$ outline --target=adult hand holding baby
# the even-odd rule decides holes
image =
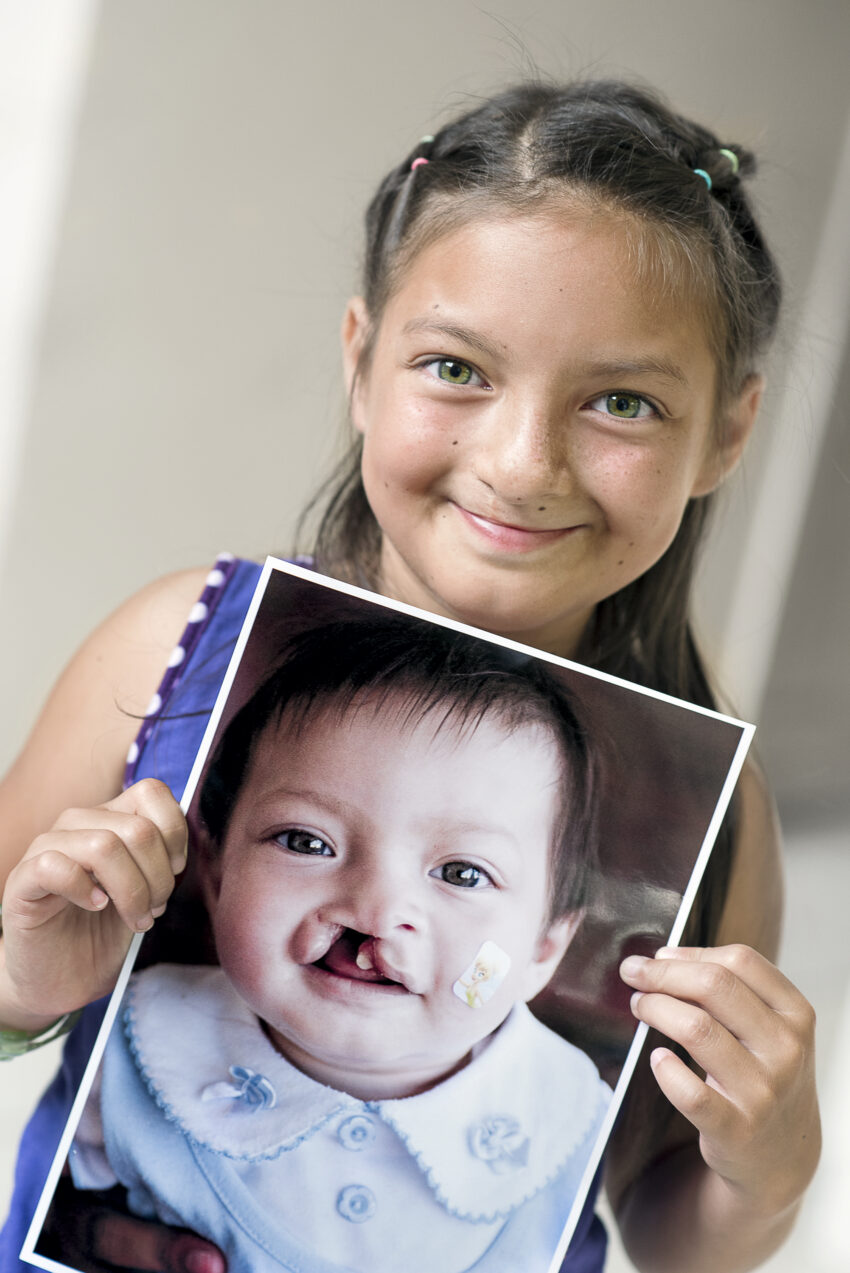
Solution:
[[[9,1027],[30,1031],[42,1029],[64,1014],[106,994],[113,987],[133,934],[146,931],[163,911],[178,874],[186,863],[187,833],[184,815],[165,784],[148,778],[96,808],[66,810],[49,831],[35,839],[18,865],[10,872],[3,898],[3,940],[0,970],[0,1022]]]
[[[58,1186],[56,1196],[62,1205],[49,1211],[45,1222],[43,1253],[71,1264],[83,1273],[110,1273],[114,1270],[130,1269],[140,1273],[227,1273],[227,1262],[216,1246],[192,1233],[134,1217],[120,1209],[122,1202],[112,1196],[121,1190],[93,1196],[89,1201],[71,1186],[66,1177]]]

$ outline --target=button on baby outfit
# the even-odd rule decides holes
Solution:
[[[370,1219],[375,1214],[376,1206],[374,1194],[364,1185],[353,1184],[344,1188],[337,1197],[337,1210],[342,1217],[354,1223],[361,1223]]]
[[[352,1151],[360,1151],[374,1143],[376,1134],[375,1124],[373,1119],[364,1115],[354,1115],[345,1119],[339,1126],[337,1133],[340,1144],[345,1148]]]

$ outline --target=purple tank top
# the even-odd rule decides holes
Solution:
[[[177,798],[181,796],[260,574],[261,566],[222,553],[207,578],[202,595],[190,613],[186,629],[170,657],[165,674],[127,758],[125,785],[151,775],[167,783]],[[31,1273],[32,1266],[19,1260],[19,1254],[103,1017],[107,1000],[86,1007],[80,1021],[66,1042],[62,1064],[27,1126],[20,1145],[10,1212],[0,1235],[0,1273]],[[607,1240],[603,1224],[593,1212],[599,1179],[591,1190],[560,1273],[600,1273],[604,1265]]]

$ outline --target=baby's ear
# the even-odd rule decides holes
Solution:
[[[528,965],[524,995],[526,1002],[536,996],[549,982],[565,953],[581,921],[583,911],[579,909],[569,912],[550,923],[539,937],[533,960]]]
[[[213,840],[206,828],[201,825],[193,827],[192,842],[195,854],[196,869],[204,902],[210,918],[214,916],[221,886],[222,871],[221,864],[221,849]]]

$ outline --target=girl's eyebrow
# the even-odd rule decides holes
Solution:
[[[632,360],[605,361],[582,364],[575,369],[580,373],[594,378],[598,377],[615,381],[623,377],[639,376],[649,374],[675,382],[689,388],[689,382],[683,370],[673,361],[662,357],[648,356]]]
[[[458,341],[491,358],[501,357],[501,351],[484,336],[471,329],[455,323],[443,322],[427,317],[410,319],[402,329],[404,335],[429,332],[445,336],[454,341]]]
[[[654,375],[689,388],[688,378],[678,364],[667,358],[650,355],[634,359],[627,359],[587,363],[576,366],[574,370],[579,375],[606,379],[616,382],[624,377]],[[480,333],[461,324],[439,321],[429,317],[410,319],[402,328],[403,334],[434,333],[462,343],[493,359],[500,358],[505,352]]]

